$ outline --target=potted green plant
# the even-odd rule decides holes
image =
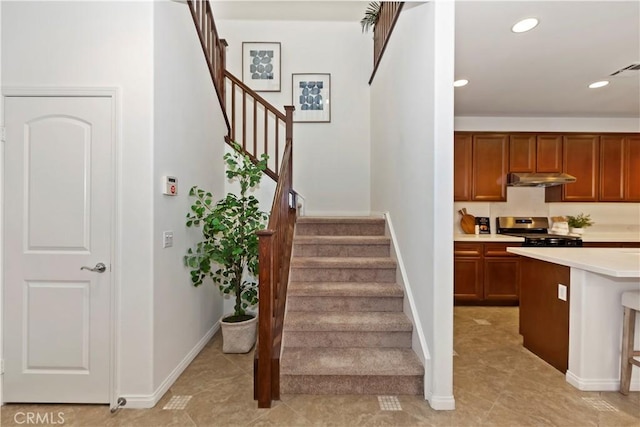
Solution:
[[[381,2],[370,2],[367,7],[364,17],[362,18],[360,22],[362,29],[363,33],[368,32],[369,28],[374,29],[379,17],[381,5]]]
[[[567,215],[566,219],[570,228],[570,233],[573,234],[579,234],[579,235],[583,234],[585,228],[590,226],[594,224],[594,223],[590,217],[590,214],[585,214],[581,213],[576,216]]]
[[[187,216],[186,227],[201,227],[203,240],[197,243],[195,248],[189,248],[184,258],[185,265],[191,269],[191,281],[194,286],[201,286],[207,278],[211,278],[224,295],[235,296],[234,313],[224,316],[221,322],[223,338],[223,353],[246,353],[253,347],[256,337],[257,315],[248,310],[258,303],[258,290],[255,278],[258,272],[258,238],[256,232],[264,228],[268,215],[259,209],[259,202],[251,193],[259,183],[267,164],[267,156],[263,155],[256,164],[248,157],[235,150],[224,156],[226,167],[226,178],[239,182],[240,188],[239,196],[230,192],[223,198],[215,203],[211,193],[195,186],[190,189],[189,195],[195,199]]]

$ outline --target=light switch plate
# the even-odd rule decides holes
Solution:
[[[163,248],[173,247],[173,232],[171,231],[164,231],[163,234]]]
[[[567,301],[567,288],[566,286],[562,284],[558,284],[558,299],[562,300],[563,301]]]

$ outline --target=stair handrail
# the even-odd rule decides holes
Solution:
[[[232,131],[231,130],[225,107],[225,99],[224,72],[226,68],[226,49],[228,45],[225,39],[221,39],[218,34],[210,4],[208,0],[187,0],[187,4],[189,8],[206,61],[211,76],[218,100],[222,108],[223,115],[228,132]]]
[[[231,121],[230,131],[226,142],[234,141],[256,162],[262,153],[272,154],[265,173],[275,181],[278,181],[278,172],[281,166],[280,153],[280,127],[282,123],[285,128],[285,146],[291,136],[293,119],[282,112],[253,90],[247,85],[227,70],[223,74],[230,85],[230,94],[226,108]],[[264,126],[263,130],[264,140],[259,150],[257,130],[258,126],[258,105],[263,109]],[[252,123],[247,123],[247,105],[253,105]],[[252,127],[252,141],[249,141],[247,129],[248,124]],[[272,136],[274,147],[269,146],[269,136]],[[269,134],[269,123],[272,123],[273,135]],[[291,124],[290,135],[287,137],[287,130]],[[237,102],[237,92],[242,101]],[[239,117],[238,110],[241,106],[241,117]],[[268,119],[270,114],[272,120]]]
[[[403,6],[404,6],[404,2],[385,2],[380,2],[380,8],[377,20],[373,30],[374,36],[374,68],[368,83],[371,84],[377,71],[391,34],[394,28]]]
[[[259,284],[258,339],[254,362],[254,399],[258,401],[258,408],[270,408],[273,400],[280,400],[280,362],[282,335],[294,233],[297,211],[297,195],[292,186],[292,118],[294,106],[285,107],[287,120],[286,133],[286,143],[277,186],[271,210],[268,228],[258,232],[259,242]]]
[[[297,194],[292,187],[293,167],[293,106],[285,106],[284,114],[228,71],[226,67],[226,41],[218,36],[209,0],[187,0],[207,64],[224,116],[228,132],[225,141],[233,146],[239,133],[236,124],[236,92],[240,90],[242,98],[242,139],[238,144],[244,153],[256,163],[261,155],[274,153],[273,168],[267,167],[265,173],[277,182],[267,229],[259,231],[259,271],[258,340],[254,357],[254,397],[260,408],[269,408],[272,402],[280,398],[279,377],[279,366],[288,279],[293,242],[293,235],[297,212]],[[248,146],[246,136],[247,96],[253,106],[253,150]],[[264,150],[258,150],[257,133],[257,118],[258,106],[264,110]],[[275,147],[269,147],[269,114],[274,119],[273,124]],[[284,126],[285,147],[280,161],[279,132],[280,126]],[[227,105],[226,88],[227,81],[231,86],[230,106]],[[230,123],[228,112],[230,108],[232,119]]]

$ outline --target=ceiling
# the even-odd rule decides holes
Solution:
[[[471,81],[467,86],[455,89],[455,116],[572,117],[640,117],[640,71],[628,72],[629,76],[608,77],[611,73],[634,63],[640,63],[640,0],[614,1],[490,1],[477,0],[473,1],[456,1],[456,36],[455,79],[465,78]],[[360,21],[368,2],[363,1],[213,1],[213,10],[217,19]],[[526,17],[537,17],[541,22],[533,31],[520,34],[511,33],[510,28],[515,22]],[[611,82],[608,86],[598,89],[587,89],[588,84],[605,78]]]

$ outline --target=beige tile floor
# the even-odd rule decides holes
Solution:
[[[54,414],[55,425],[76,426],[290,426],[510,426],[640,426],[640,391],[625,397],[616,392],[580,392],[565,382],[563,375],[523,348],[518,333],[517,308],[489,308],[455,307],[454,346],[458,355],[454,357],[454,391],[457,407],[456,411],[434,411],[418,396],[398,396],[402,411],[381,411],[376,396],[332,396],[286,395],[270,409],[258,409],[252,398],[252,355],[223,355],[220,338],[216,335],[167,393],[155,408],[146,410],[125,409],[112,416],[105,406],[79,405],[25,405],[13,404],[2,407],[1,426],[27,425],[24,413]],[[171,396],[193,396],[184,410],[163,410]],[[64,422],[56,416],[60,411]]]

